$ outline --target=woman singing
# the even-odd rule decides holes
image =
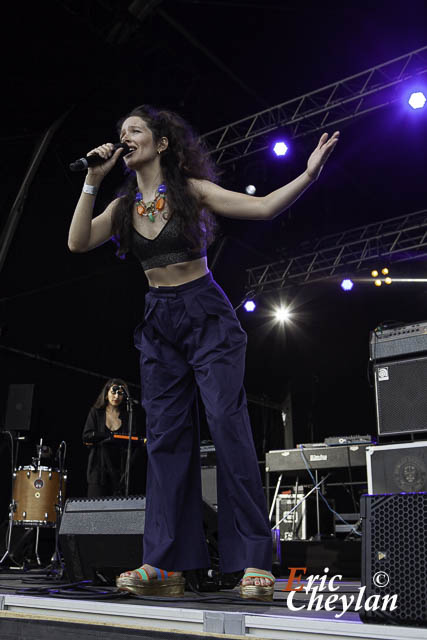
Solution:
[[[76,252],[87,252],[115,236],[120,244],[119,253],[132,252],[140,261],[149,282],[144,319],[135,332],[135,344],[140,353],[142,402],[147,418],[148,475],[143,567],[122,574],[117,580],[118,587],[138,594],[183,595],[185,581],[181,572],[210,566],[202,521],[199,432],[192,419],[192,408],[198,386],[205,408],[210,432],[216,448],[218,488],[218,525],[221,572],[245,571],[240,587],[242,597],[269,600],[273,598],[274,578],[271,573],[272,545],[266,502],[262,487],[243,387],[246,336],[229,301],[207,267],[206,249],[213,238],[215,215],[248,220],[271,220],[290,206],[317,178],[340,136],[337,131],[329,138],[325,132],[309,158],[306,170],[294,180],[263,197],[254,197],[220,188],[214,181],[214,169],[206,152],[187,123],[174,113],[143,105],[133,110],[117,124],[120,140],[131,148],[123,159],[131,174],[121,195],[110,203],[103,213],[92,219],[95,197],[104,177],[117,162],[123,150],[113,151],[113,143],[104,144],[91,151],[105,158],[105,163],[89,169],[70,227],[69,248]]]

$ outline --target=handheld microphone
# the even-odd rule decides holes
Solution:
[[[69,165],[69,169],[74,172],[83,171],[89,167],[96,166],[105,162],[106,162],[106,159],[95,153],[79,159]],[[125,153],[121,155],[125,155],[131,151],[131,150],[126,143],[116,143],[113,147],[113,153],[120,148],[124,148]]]

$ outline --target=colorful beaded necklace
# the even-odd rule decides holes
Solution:
[[[135,202],[137,206],[137,213],[141,216],[147,216],[151,222],[154,222],[155,220],[154,216],[163,210],[165,206],[166,202],[166,197],[167,189],[165,184],[160,184],[157,189],[154,200],[147,203],[144,202],[142,192],[136,192]]]

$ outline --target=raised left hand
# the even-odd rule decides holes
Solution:
[[[310,156],[307,163],[307,173],[312,180],[316,180],[320,174],[321,170],[338,142],[340,133],[339,131],[335,131],[332,136],[328,139],[328,133],[323,133],[316,148],[314,150]]]

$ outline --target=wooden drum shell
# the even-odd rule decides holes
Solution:
[[[13,524],[18,525],[55,527],[57,520],[57,512],[56,508],[59,498],[60,476],[59,470],[46,467],[38,467],[29,466],[21,467],[14,471],[13,491],[12,495],[13,501]],[[64,472],[62,482],[62,497],[65,498],[66,472]]]

